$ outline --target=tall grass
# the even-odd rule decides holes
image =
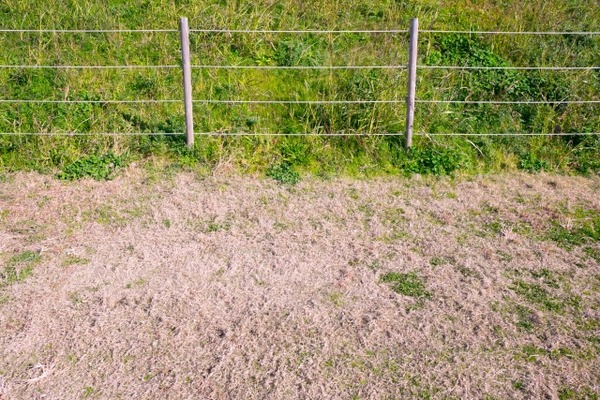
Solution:
[[[599,139],[592,137],[519,137],[494,138],[479,136],[464,138],[416,136],[414,152],[404,151],[402,137],[293,137],[197,138],[195,149],[185,150],[182,137],[91,137],[0,137],[0,168],[5,170],[30,169],[53,172],[89,154],[126,153],[129,158],[150,158],[191,166],[210,166],[225,160],[243,170],[256,171],[283,162],[316,172],[387,173],[406,171],[441,173],[456,170],[549,169],[587,173],[600,170]],[[191,28],[298,29],[406,29],[411,17],[418,17],[424,29],[563,31],[599,31],[600,5],[580,0],[560,2],[532,1],[455,0],[450,2],[373,0],[323,1],[212,1],[88,0],[53,2],[26,0],[4,0],[0,2],[0,25],[4,28],[53,29],[176,29],[179,15],[188,16]],[[250,34],[192,33],[192,64],[286,65],[391,65],[407,63],[407,34]],[[194,99],[335,100],[401,100],[406,94],[406,73],[398,70],[197,70],[193,71]],[[404,132],[404,104],[299,105],[195,104],[196,132],[357,133]],[[177,32],[149,33],[98,33],[76,34],[0,33],[0,64],[62,64],[66,65],[179,64],[179,41]],[[600,66],[600,36],[542,36],[466,35],[423,33],[419,41],[420,65],[541,66]],[[60,70],[0,69],[0,99],[181,99],[180,70]],[[600,99],[600,71],[468,71],[420,70],[416,95],[421,99],[470,100],[533,100]],[[0,104],[0,132],[126,132],[172,133],[185,131],[182,104]],[[416,133],[600,132],[600,105],[503,105],[417,104]]]

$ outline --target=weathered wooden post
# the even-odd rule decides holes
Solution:
[[[183,82],[184,103],[185,109],[186,137],[186,141],[188,148],[192,148],[194,143],[193,113],[192,100],[191,66],[190,63],[190,49],[189,32],[188,19],[184,17],[180,17],[180,30],[181,46],[182,60]]]
[[[409,148],[412,146],[412,141],[414,121],[415,102],[416,82],[417,62],[418,22],[418,18],[411,19],[410,32],[409,54],[408,71],[407,111],[406,122],[406,147]]]

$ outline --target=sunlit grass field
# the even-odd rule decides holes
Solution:
[[[0,133],[83,133],[87,136],[49,137],[3,135],[0,139],[0,168],[5,171],[28,169],[54,173],[85,157],[113,154],[127,162],[143,160],[149,164],[207,171],[224,162],[243,172],[263,171],[279,164],[318,174],[342,173],[354,175],[411,172],[446,174],[454,171],[479,172],[517,169],[588,173],[600,170],[599,141],[596,136],[487,137],[476,134],[503,133],[592,133],[600,131],[600,104],[417,104],[415,123],[415,150],[404,151],[406,71],[401,69],[238,70],[194,68],[193,73],[194,100],[397,100],[391,104],[194,104],[195,132],[322,134],[316,137],[252,137],[220,138],[198,136],[193,150],[185,149],[183,136],[168,135],[184,131],[183,103],[81,104],[0,103]],[[0,26],[4,29],[169,29],[173,32],[127,33],[0,33],[0,65],[179,65],[180,57],[178,17],[188,16],[191,29],[335,30],[407,29],[411,18],[419,17],[421,30],[599,31],[600,7],[592,2],[502,1],[293,1],[76,1],[52,2],[5,0],[0,3]],[[191,33],[192,65],[326,66],[331,65],[407,65],[408,34],[404,33],[316,33],[294,34],[270,33]],[[423,32],[419,41],[419,65],[502,66],[565,66],[592,67],[600,65],[600,35],[474,35]],[[182,100],[180,68],[118,69],[46,69],[0,68],[0,99],[77,100]],[[417,78],[417,100],[450,100],[551,101],[600,99],[600,70],[537,71],[420,69]],[[354,134],[400,133],[396,136],[327,137],[340,132]],[[165,135],[104,137],[99,133],[156,133]],[[445,133],[475,134],[467,137],[430,136]]]

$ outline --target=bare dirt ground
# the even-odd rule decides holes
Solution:
[[[327,181],[308,179],[293,188],[252,177],[215,177],[202,179],[183,172],[172,179],[155,181],[133,168],[112,182],[65,182],[34,174],[7,175],[0,188],[0,399],[159,399],[236,399],[549,398],[596,398],[600,392],[600,246],[597,241],[563,248],[548,236],[559,225],[565,233],[600,208],[600,179],[543,175],[494,176],[466,179],[380,178],[367,181],[343,179]],[[412,277],[405,287],[384,281],[390,271]]]

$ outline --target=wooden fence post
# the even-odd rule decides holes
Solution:
[[[188,23],[188,19],[184,17],[180,17],[180,30],[181,46],[182,60],[183,82],[183,87],[185,111],[186,135],[186,141],[188,148],[192,148],[194,143],[193,111],[192,102],[192,89],[191,76],[190,53],[189,28]]]
[[[409,58],[408,67],[408,84],[407,105],[406,128],[406,147],[409,148],[412,146],[412,141],[414,120],[415,102],[416,83],[417,61],[418,51],[417,53],[418,31],[418,19],[414,17],[411,21],[410,30]]]

